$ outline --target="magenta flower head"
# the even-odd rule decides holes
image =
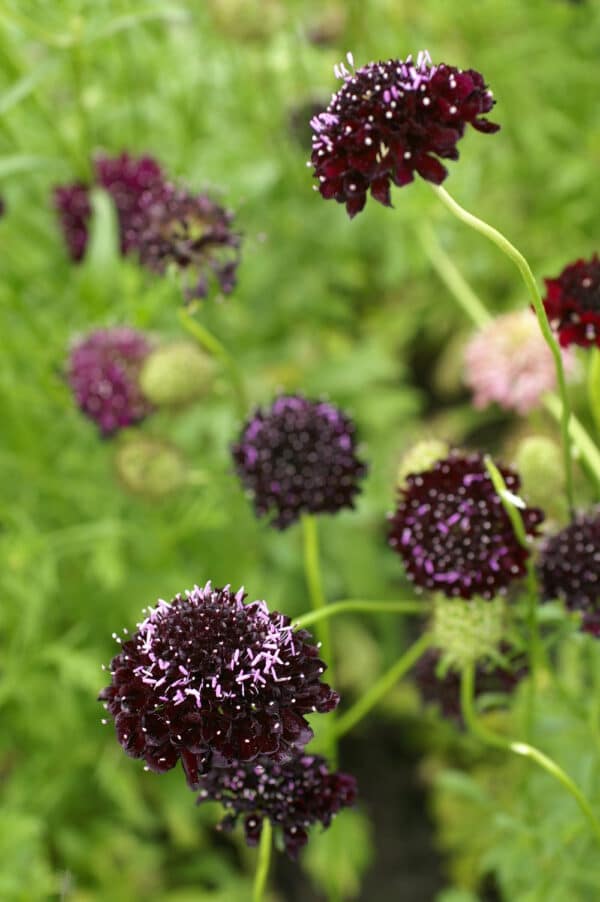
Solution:
[[[456,160],[458,156],[457,144],[469,123],[478,131],[492,133],[500,128],[482,117],[492,109],[495,102],[481,75],[473,70],[461,70],[445,64],[433,65],[427,52],[420,52],[417,58],[374,63],[355,70],[351,54],[347,57],[351,71],[342,63],[333,70],[343,83],[325,111],[313,118],[311,124],[314,132],[311,162],[321,195],[345,204],[351,218],[363,209],[369,189],[374,198],[385,206],[391,206],[390,184],[401,187],[413,181],[415,173],[435,184],[443,183],[448,173],[440,159]]]
[[[545,393],[555,388],[556,374],[553,357],[541,333],[536,317],[531,310],[526,309],[499,316],[479,330],[468,343],[465,352],[465,382],[473,390],[475,407],[482,409],[495,402],[505,409],[512,410],[524,416],[539,405]],[[563,352],[564,367],[572,372],[575,361],[570,352]]]
[[[518,541],[500,498],[494,488],[481,455],[454,452],[426,471],[408,476],[399,494],[396,511],[390,518],[389,544],[403,559],[408,577],[419,587],[440,592],[449,597],[471,598],[476,595],[489,599],[500,593],[504,593],[512,581],[524,575],[529,552]],[[544,514],[539,509],[523,507],[520,511],[528,535],[535,536]],[[507,467],[499,467],[507,488],[516,495],[521,481],[515,471]]]
[[[139,241],[140,258],[141,262],[158,273],[164,273],[170,265],[186,274],[189,283],[186,293],[190,299],[206,297],[211,280],[215,280],[222,293],[226,295],[232,292],[236,284],[236,273],[240,257],[241,236],[232,229],[233,215],[204,194],[194,195],[169,184],[149,207]]]
[[[243,817],[246,840],[249,846],[255,846],[260,838],[264,818],[270,820],[274,827],[281,828],[287,854],[295,859],[300,849],[308,840],[308,828],[319,821],[326,828],[341,808],[352,805],[356,796],[356,782],[353,776],[339,772],[330,772],[324,759],[319,756],[302,755],[282,764],[265,759],[253,764],[237,763],[228,769],[214,768],[200,778],[198,804],[212,799],[222,803],[227,813],[219,828],[228,830],[233,828],[239,818]]]
[[[596,253],[589,261],[579,260],[566,266],[557,278],[545,280],[547,290],[544,305],[551,324],[558,334],[560,344],[564,347],[574,344],[583,347],[595,346],[600,347],[600,260]]]
[[[589,513],[577,515],[572,523],[545,541],[542,547],[539,569],[544,596],[547,600],[561,599],[569,609],[580,612],[582,617],[581,627],[584,631],[600,638],[600,507]]]
[[[430,648],[419,660],[414,671],[415,682],[422,700],[424,704],[437,704],[442,716],[463,725],[460,696],[461,676],[457,670],[447,668],[445,672],[440,671],[441,652]],[[485,694],[510,694],[528,673],[528,669],[525,657],[521,654],[511,653],[509,646],[505,645],[501,649],[504,657],[511,655],[511,659],[507,661],[506,666],[489,662],[477,664],[475,672],[475,697]]]
[[[94,331],[74,344],[70,352],[68,368],[68,380],[77,403],[82,412],[97,424],[103,436],[108,436],[123,428],[139,422],[152,412],[152,406],[143,394],[139,384],[139,375],[143,364],[153,346],[145,334],[125,326]]]
[[[326,401],[312,401],[300,395],[277,397],[268,410],[257,409],[244,427],[240,441],[231,448],[237,471],[243,484],[251,492],[257,516],[272,515],[271,525],[279,529],[285,529],[297,520],[302,513],[334,513],[345,507],[354,507],[354,496],[359,492],[359,481],[366,473],[367,467],[356,455],[355,424],[336,407]]]
[[[115,157],[100,156],[94,163],[95,183],[103,188],[111,195],[118,214],[121,252],[125,254],[138,249],[141,229],[145,226],[147,209],[161,194],[164,189],[164,176],[158,163],[151,156],[131,157],[127,152]],[[71,258],[77,263],[83,259],[87,245],[91,208],[89,196],[89,186],[81,182],[55,188],[54,199]]]
[[[160,600],[130,638],[116,640],[123,645],[111,665],[111,684],[99,694],[114,719],[118,740],[130,757],[145,759],[148,768],[160,773],[170,770],[181,760],[189,785],[195,787],[203,770],[235,761],[252,761],[262,755],[283,762],[302,750],[313,734],[304,716],[310,713],[332,711],[340,699],[320,678],[327,666],[318,658],[318,648],[305,630],[293,631],[289,617],[269,610],[263,600],[245,604],[243,589],[234,594],[228,586],[219,590],[207,584],[175,597],[170,604]]]

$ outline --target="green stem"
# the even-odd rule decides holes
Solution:
[[[600,434],[600,350],[593,346],[589,351],[589,361],[587,383],[588,401],[589,407],[593,417],[594,424],[596,428],[596,434]]]
[[[551,329],[535,278],[526,259],[503,234],[466,210],[455,201],[442,186],[431,186],[444,205],[460,220],[493,242],[515,265],[520,272],[529,294],[544,338],[553,356],[556,370],[559,393],[562,405],[561,427],[565,474],[566,493],[570,512],[574,511],[573,479],[571,445],[571,436],[569,427],[570,407],[561,351]]]
[[[452,292],[455,298],[466,314],[475,325],[480,328],[486,325],[492,320],[492,316],[477,296],[453,262],[440,245],[431,226],[423,223],[418,229],[418,236],[430,262],[444,283]]]
[[[339,614],[352,612],[379,613],[390,613],[425,614],[429,612],[430,606],[426,603],[414,600],[398,601],[379,601],[345,600],[330,604],[323,608],[309,612],[295,619],[292,625],[296,628],[304,628],[323,619]]]
[[[322,580],[319,550],[318,523],[315,515],[306,514],[301,517],[303,536],[303,556],[305,576],[312,610],[318,615],[317,620],[323,619],[318,628],[317,634],[321,644],[321,655],[328,667],[328,681],[335,684],[334,665],[332,653],[330,626],[326,615],[327,603]],[[328,744],[328,754],[334,767],[337,761],[337,746],[333,729],[329,729],[326,735],[326,740]],[[333,711],[330,716],[330,720],[336,717]]]
[[[475,685],[475,676],[474,665],[470,664],[463,671],[461,683],[461,700],[462,710],[465,722],[470,731],[485,744],[531,759],[562,785],[576,801],[580,808],[587,818],[596,839],[600,842],[600,823],[596,817],[590,804],[586,797],[573,780],[554,760],[536,748],[526,743],[503,738],[489,731],[479,723],[475,711],[474,701]]]
[[[272,827],[268,818],[264,818],[263,820],[253,889],[252,902],[263,902],[270,864],[272,844]]]
[[[492,318],[466,281],[451,259],[440,246],[430,228],[422,227],[418,232],[422,244],[433,267],[468,317],[477,325],[491,322]],[[582,425],[572,413],[569,425],[570,436],[600,489],[600,452]],[[547,394],[544,398],[543,403],[547,410],[560,425],[564,411],[560,399],[554,394]]]
[[[527,610],[528,636],[528,652],[530,672],[527,722],[529,735],[532,731],[534,714],[535,696],[541,653],[541,647],[538,617],[538,606],[539,594],[538,585],[533,558],[523,519],[514,498],[509,491],[499,470],[489,455],[485,455],[484,461],[493,485],[510,520],[517,540],[527,553],[526,566]]]
[[[228,370],[232,386],[236,397],[239,416],[244,419],[248,412],[248,401],[242,377],[235,360],[218,339],[204,326],[195,319],[191,315],[185,308],[180,308],[178,312],[180,323],[187,332],[192,335],[199,344],[216,358],[220,360]]]
[[[381,675],[375,683],[346,711],[339,717],[333,726],[334,738],[338,739],[352,729],[365,715],[369,713],[394,686],[416,663],[432,642],[431,634],[425,633],[409,648],[391,668]]]

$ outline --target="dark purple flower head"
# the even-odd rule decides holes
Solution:
[[[223,294],[230,294],[236,285],[236,273],[240,255],[240,235],[232,230],[233,215],[203,194],[194,195],[169,184],[149,207],[139,241],[140,258],[142,263],[157,272],[162,273],[171,265],[185,272],[189,282],[187,294],[190,299],[205,297],[208,292],[210,280],[215,278]]]
[[[564,347],[574,344],[584,347],[595,346],[600,347],[600,260],[596,254],[589,261],[579,260],[565,267],[560,275],[554,279],[545,279],[547,289],[544,304],[549,319],[553,327],[557,331],[560,343]]]
[[[590,513],[577,515],[572,523],[544,542],[540,558],[539,569],[544,595],[547,600],[562,599],[570,610],[582,612],[582,629],[596,636],[600,636],[600,507]]]
[[[287,528],[304,513],[335,513],[343,507],[354,507],[354,498],[359,490],[358,482],[367,473],[366,465],[356,456],[356,439],[354,423],[336,407],[326,401],[312,401],[300,395],[279,396],[267,411],[258,409],[244,427],[240,441],[231,448],[237,471],[244,485],[252,495],[257,516],[273,514],[272,525],[279,529]]]
[[[116,207],[119,225],[121,253],[125,254],[138,249],[141,229],[145,226],[147,208],[164,192],[164,176],[158,163],[151,156],[131,157],[126,152],[116,157],[99,156],[94,164],[95,182],[109,193]],[[86,250],[91,209],[89,194],[90,186],[80,183],[55,188],[54,198],[71,258],[77,262],[82,261]]]
[[[420,659],[415,667],[414,674],[416,684],[424,704],[434,703],[438,705],[443,716],[463,725],[460,696],[461,676],[457,670],[447,669],[443,675],[439,672],[441,656],[441,652],[430,648]],[[513,691],[521,680],[527,675],[528,669],[525,657],[521,654],[512,652],[509,646],[505,645],[500,649],[505,657],[511,657],[506,666],[489,663],[477,663],[475,674],[475,697],[485,694],[507,694]]]
[[[313,735],[304,715],[314,712],[329,712],[337,706],[339,696],[320,680],[326,666],[318,657],[318,648],[305,630],[293,631],[288,617],[269,610],[262,600],[244,604],[244,592],[231,593],[230,588],[215,589],[208,583],[174,598],[170,604],[160,600],[111,662],[111,684],[99,695],[114,718],[118,740],[131,757],[144,758],[149,769],[164,773],[181,760],[189,784],[195,788],[202,770],[240,760],[251,761],[262,755],[281,762],[300,752]]]
[[[366,203],[367,191],[384,206],[391,206],[390,193],[391,182],[401,188],[413,180],[415,172],[428,181],[439,184],[447,177],[447,171],[438,158],[458,160],[457,144],[469,123],[480,132],[496,132],[500,127],[481,117],[491,110],[495,102],[481,75],[473,70],[462,70],[444,64],[432,65],[428,52],[419,52],[416,62],[411,59],[373,63],[354,70],[351,54],[347,57],[353,71],[348,71],[343,63],[333,71],[344,82],[325,111],[311,120],[315,132],[311,160],[322,196],[345,204],[350,218],[361,211]]]
[[[505,591],[512,581],[524,575],[529,552],[518,543],[509,518],[493,486],[481,455],[454,452],[423,473],[409,475],[399,493],[398,507],[391,517],[390,544],[403,558],[408,576],[416,585],[426,589],[439,591],[448,596],[469,599],[476,595],[489,598]],[[544,515],[538,508],[525,508],[520,511],[527,534],[534,537]],[[507,487],[513,494],[518,492],[520,480],[515,471],[506,467],[499,468]]]
[[[243,817],[247,844],[253,846],[259,842],[264,818],[269,819],[274,827],[281,827],[287,853],[294,859],[308,840],[307,828],[319,821],[326,828],[341,808],[352,805],[356,796],[356,782],[353,776],[339,772],[330,773],[323,757],[302,755],[282,764],[266,760],[251,764],[238,763],[227,769],[215,768],[201,777],[199,782],[200,792],[198,803],[213,800],[221,802],[228,813],[221,825],[221,829],[232,829],[239,817]]]
[[[71,348],[68,369],[68,379],[78,405],[85,415],[95,421],[103,435],[107,436],[123,428],[139,422],[152,412],[152,406],[143,394],[139,384],[139,375],[144,361],[152,349],[152,344],[144,334],[131,328],[119,327],[94,331],[76,343]]]

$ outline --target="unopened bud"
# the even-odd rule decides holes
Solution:
[[[211,358],[192,342],[182,341],[164,345],[151,352],[145,361],[140,374],[140,384],[145,396],[156,406],[178,406],[190,403],[208,394],[212,386],[214,375],[214,366]]]
[[[160,498],[180,489],[187,481],[187,469],[184,459],[177,448],[166,442],[148,437],[127,440],[118,448],[115,459],[116,470],[122,483],[130,492],[154,498]]]
[[[430,469],[436,461],[446,458],[451,450],[448,443],[442,440],[433,438],[421,440],[411,447],[402,458],[397,473],[397,485],[402,488],[408,475],[423,472]]]
[[[467,601],[439,596],[434,601],[431,629],[434,646],[440,650],[443,669],[462,670],[468,664],[484,661],[498,661],[500,657],[500,646],[506,635],[507,610],[505,601],[500,598],[486,600],[477,597]]]

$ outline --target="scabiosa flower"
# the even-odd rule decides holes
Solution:
[[[281,827],[287,854],[295,859],[300,849],[308,840],[307,828],[319,821],[326,829],[341,808],[352,805],[356,796],[356,782],[353,776],[340,772],[329,772],[324,758],[318,756],[302,755],[282,764],[266,760],[251,764],[237,763],[228,769],[214,768],[199,779],[200,792],[198,803],[214,799],[222,803],[228,813],[221,825],[221,829],[233,829],[239,817],[243,817],[247,844],[253,846],[259,842],[264,818],[269,819],[274,827]]]
[[[421,657],[414,669],[415,683],[424,704],[437,703],[443,716],[462,725],[463,721],[462,717],[460,696],[461,676],[457,670],[448,668],[444,672],[440,672],[441,653],[435,649],[429,649]],[[506,666],[489,662],[477,664],[475,672],[475,697],[485,694],[509,694],[528,673],[528,667],[524,656],[511,650],[505,643],[501,648],[502,655],[508,659]]]
[[[158,273],[164,273],[170,264],[185,272],[189,282],[186,294],[190,299],[203,298],[207,295],[211,279],[215,279],[221,291],[226,295],[232,292],[236,283],[236,272],[240,256],[240,235],[232,230],[233,215],[204,194],[194,195],[169,184],[149,207],[139,241],[140,261]]]
[[[544,394],[554,389],[556,382],[556,375],[553,357],[542,335],[534,313],[529,308],[497,317],[478,331],[465,348],[465,381],[474,393],[474,406],[481,409],[496,401],[503,408],[525,415],[538,406]],[[572,371],[575,362],[573,356],[567,352],[563,356],[566,369]]]
[[[141,230],[145,224],[148,206],[157,201],[164,190],[164,176],[158,163],[151,156],[131,157],[127,152],[115,157],[100,156],[94,163],[95,182],[110,194],[114,202],[118,215],[121,251],[124,255],[138,248]],[[80,182],[55,188],[54,199],[71,258],[77,263],[83,259],[87,245],[91,208],[88,185]]]
[[[448,596],[469,599],[476,595],[489,599],[505,591],[512,581],[524,575],[529,552],[518,542],[509,519],[494,488],[481,455],[454,452],[425,472],[409,475],[404,486],[400,488],[397,509],[391,517],[390,544],[403,558],[408,577],[419,587],[440,592]],[[534,536],[544,516],[540,509],[523,507],[520,512],[528,535]],[[498,467],[509,491],[517,494],[521,480],[515,471],[507,467]]]
[[[367,467],[356,455],[355,424],[336,407],[326,401],[311,401],[299,394],[277,397],[269,410],[257,409],[244,427],[240,441],[231,448],[237,471],[243,483],[252,495],[257,516],[273,514],[272,525],[279,529],[285,529],[298,519],[302,513],[335,513],[343,507],[354,507],[354,498],[359,490],[358,482],[366,473]]]
[[[338,705],[338,695],[319,679],[326,668],[306,630],[293,631],[288,617],[269,610],[263,600],[245,604],[243,589],[234,594],[228,586],[220,590],[207,584],[175,597],[169,605],[161,600],[147,615],[132,637],[122,642],[121,652],[111,661],[111,684],[99,695],[114,718],[118,740],[131,757],[144,758],[149,769],[164,773],[181,760],[189,785],[196,787],[200,773],[208,767],[266,756],[282,762],[302,750],[313,734],[304,716],[309,713],[331,711]]]
[[[570,610],[582,612],[582,629],[596,636],[600,636],[600,508],[595,508],[591,513],[579,513],[568,526],[546,540],[542,548],[539,568],[545,599],[562,599]]]
[[[77,403],[84,414],[96,422],[102,434],[108,436],[123,428],[139,422],[153,410],[152,406],[143,393],[139,384],[139,374],[144,361],[152,348],[150,340],[143,333],[127,327],[96,330],[74,344],[71,350],[68,367],[68,380]]]
[[[600,347],[600,260],[596,253],[589,261],[579,260],[566,266],[557,278],[545,280],[547,290],[544,305],[551,324],[558,334],[560,344],[565,347],[574,344],[584,347],[595,346]]]
[[[391,206],[390,193],[391,182],[400,187],[412,182],[415,173],[435,184],[443,183],[448,173],[440,158],[456,160],[459,154],[456,146],[469,123],[478,131],[492,133],[500,128],[481,116],[491,110],[495,102],[481,75],[473,70],[461,70],[445,64],[433,65],[427,52],[419,52],[416,62],[411,59],[373,63],[354,70],[351,53],[346,56],[353,71],[348,71],[343,63],[333,70],[343,83],[325,111],[311,120],[314,133],[311,161],[322,197],[344,203],[350,218],[362,210],[369,190],[374,198],[385,206]]]

